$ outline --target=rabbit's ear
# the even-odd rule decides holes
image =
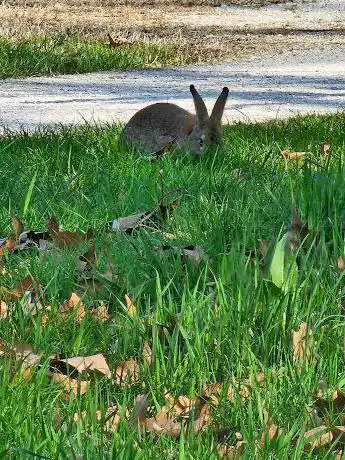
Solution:
[[[218,123],[220,123],[222,118],[226,102],[228,97],[229,91],[228,87],[224,87],[214,106],[210,117],[211,121]]]
[[[194,85],[190,85],[190,91],[193,97],[196,113],[199,127],[202,128],[206,126],[208,121],[208,114],[206,106],[203,100],[195,88]]]

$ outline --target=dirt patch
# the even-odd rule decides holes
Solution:
[[[186,0],[181,2],[176,0],[153,1],[141,0],[120,0],[104,2],[97,0],[60,0],[59,2],[39,1],[9,1],[0,5],[0,35],[14,39],[26,38],[34,35],[75,34],[106,41],[106,35],[109,31],[113,36],[146,42],[161,43],[173,43],[187,48],[196,62],[208,62],[279,54],[283,52],[314,48],[318,46],[329,47],[345,44],[345,6],[342,0],[326,0],[289,2],[277,0],[234,0],[230,1],[202,0]]]

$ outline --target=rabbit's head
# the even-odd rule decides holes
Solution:
[[[220,144],[222,139],[221,124],[221,120],[223,115],[224,109],[229,92],[228,88],[224,87],[213,108],[211,115],[209,117],[205,104],[203,100],[192,84],[190,89],[194,102],[196,114],[196,123],[193,128],[188,137],[188,147],[191,152],[195,154],[202,155],[209,146],[216,146]]]

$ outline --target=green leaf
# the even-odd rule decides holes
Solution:
[[[278,287],[281,288],[283,287],[285,280],[285,255],[288,237],[288,233],[285,233],[281,239],[277,243],[275,247],[270,267],[270,274],[272,282]]]
[[[32,195],[38,172],[38,170],[37,169],[34,175],[31,180],[26,196],[24,206],[23,213],[23,217],[25,217],[29,207]]]

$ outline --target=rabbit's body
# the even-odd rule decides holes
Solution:
[[[129,142],[150,153],[157,153],[163,150],[168,145],[174,143],[179,147],[197,154],[202,154],[204,149],[204,145],[216,144],[217,146],[221,141],[221,119],[228,94],[228,89],[224,88],[216,103],[209,118],[204,102],[192,84],[190,90],[192,94],[196,110],[196,116],[182,108],[174,104],[168,103],[157,103],[146,107],[137,112],[129,121],[125,127],[123,133],[124,138]]]
[[[124,129],[124,135],[127,140],[153,153],[160,151],[168,144],[172,142],[176,142],[182,147],[187,143],[187,139],[195,124],[196,116],[190,113],[184,109],[174,104],[166,103],[156,103],[142,109],[133,116]]]

